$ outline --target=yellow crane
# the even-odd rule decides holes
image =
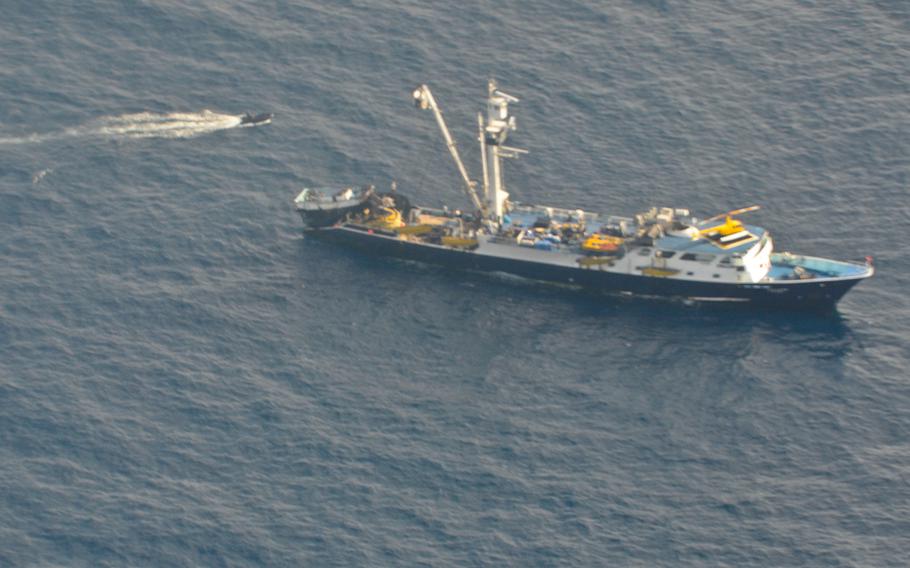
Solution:
[[[752,205],[720,214],[700,222],[699,224],[708,223],[725,217],[725,222],[722,224],[699,230],[697,235],[692,238],[696,239],[707,234],[717,234],[724,236],[734,234],[743,230],[743,224],[738,220],[733,218],[734,216],[760,209],[759,205]]]

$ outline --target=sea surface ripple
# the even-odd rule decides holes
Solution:
[[[910,6],[905,0],[701,2],[655,0],[443,3],[406,0],[250,2],[236,0],[6,3],[0,22],[0,566],[906,566],[910,544],[910,260]],[[472,138],[489,76],[521,99],[513,144],[531,153],[507,165],[508,188],[518,200],[626,213],[655,205],[682,206],[704,216],[755,203],[763,207],[749,219],[773,231],[778,248],[843,259],[874,255],[878,273],[846,296],[833,315],[808,315],[590,296],[501,276],[484,276],[373,258],[306,238],[290,202],[301,187],[392,183],[419,204],[464,206],[456,174],[431,117],[412,108],[409,93],[420,82],[432,86],[472,171],[480,172]],[[276,113],[269,126],[236,128],[244,111]]]

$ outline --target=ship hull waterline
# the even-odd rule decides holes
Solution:
[[[705,302],[710,301],[740,302],[764,307],[829,311],[863,277],[849,278],[827,278],[751,283],[719,283],[617,273],[588,268],[566,266],[480,254],[461,249],[400,239],[395,233],[347,225],[308,230],[305,234],[362,251],[374,256],[392,257],[463,270],[506,273],[538,281],[578,287],[593,291],[608,293],[627,293],[640,296],[657,296]]]

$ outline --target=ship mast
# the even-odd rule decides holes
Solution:
[[[484,199],[485,203],[489,203],[491,195],[489,185],[489,172],[487,160],[487,155],[484,131],[484,122],[482,113],[478,113],[478,138],[480,146],[481,154],[483,181]]]
[[[425,84],[419,86],[413,93],[416,106],[422,109],[431,109],[434,113],[439,127],[446,141],[449,150],[457,166],[463,180],[465,191],[471,199],[476,209],[482,212],[483,217],[487,217],[488,213],[485,203],[479,198],[475,190],[476,182],[471,180],[465,167],[460,157],[455,143],[448,129],[441,112],[429,88]]]
[[[502,174],[501,158],[514,158],[526,153],[526,150],[508,147],[504,145],[509,133],[516,129],[515,117],[510,115],[508,109],[509,103],[518,103],[518,99],[498,90],[495,81],[490,80],[488,84],[488,98],[486,123],[481,122],[481,135],[480,140],[484,170],[484,188],[493,219],[497,224],[501,224],[509,195],[505,190]]]

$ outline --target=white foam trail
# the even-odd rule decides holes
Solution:
[[[207,110],[196,113],[139,113],[101,118],[96,125],[91,125],[85,135],[97,135],[118,138],[188,138],[235,127],[241,123],[241,116],[217,113]]]
[[[0,145],[12,145],[35,144],[57,139],[64,137],[62,133],[53,133],[43,134],[33,133],[31,134],[19,137],[0,137]]]
[[[33,176],[32,181],[33,185],[37,185],[44,177],[53,171],[53,170],[49,168],[40,171]]]
[[[84,125],[55,132],[43,133],[35,133],[19,137],[0,137],[0,144],[14,145],[33,144],[69,138],[110,138],[114,139],[133,138],[189,138],[236,127],[241,124],[242,116],[218,113],[206,109],[200,112],[180,113],[153,113],[149,112],[135,113],[100,118]]]

